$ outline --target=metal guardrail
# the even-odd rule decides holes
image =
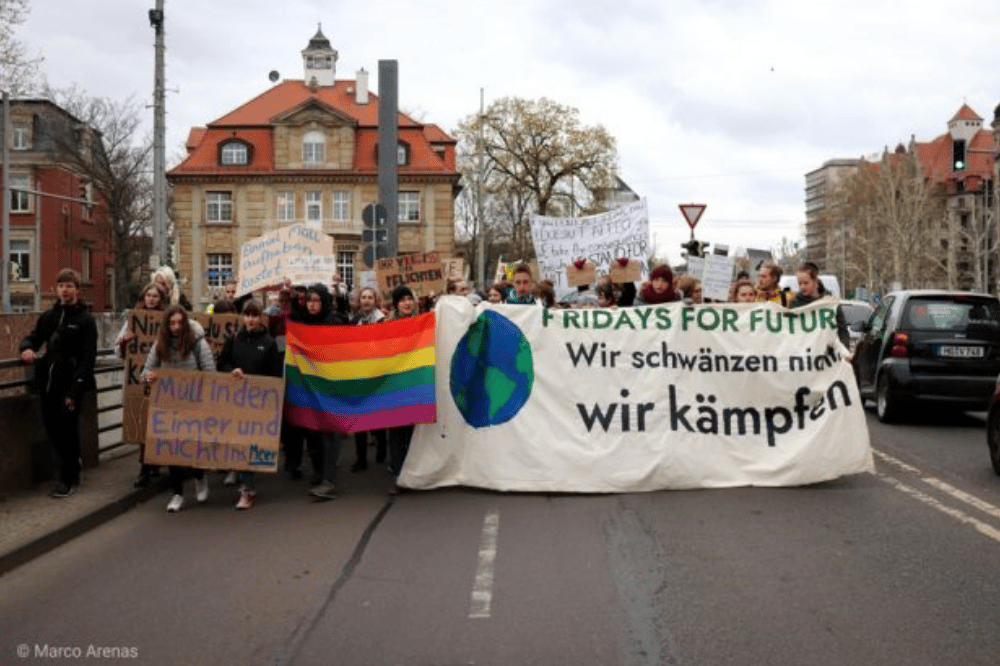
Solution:
[[[32,366],[25,365],[20,358],[0,360],[0,371],[16,369],[22,369],[24,373],[24,379],[0,381],[0,391],[23,389],[25,393],[30,391],[32,380]],[[114,350],[109,348],[97,351],[98,362],[95,367],[95,377],[124,370],[124,363],[114,355]],[[102,395],[122,390],[122,385],[116,382],[97,387],[98,399],[98,415],[122,409],[123,405],[121,398],[116,402],[102,404]],[[122,421],[120,416],[117,420],[98,427],[98,436],[116,430],[121,431]],[[125,445],[120,435],[118,440],[98,447],[99,454],[114,450]]]

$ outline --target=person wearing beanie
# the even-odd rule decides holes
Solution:
[[[395,481],[401,470],[407,454],[414,428],[413,424],[389,428],[387,437],[388,443],[390,483],[389,493],[394,494],[399,491]],[[418,315],[417,304],[412,291],[407,285],[401,285],[392,292],[393,311],[390,320],[398,320]]]
[[[394,290],[392,294],[393,312],[391,319],[399,319],[415,315],[417,314],[416,301],[412,290],[406,285],[401,285]]]
[[[669,266],[661,265],[651,270],[648,282],[644,283],[635,299],[635,305],[653,305],[676,301],[678,299],[673,287],[673,273]]]

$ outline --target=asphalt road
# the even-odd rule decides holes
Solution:
[[[1000,550],[1000,480],[989,467],[982,414],[925,418],[916,424],[884,426],[868,418],[879,471],[803,488],[751,488],[616,495],[502,494],[464,489],[402,494],[392,501],[384,493],[386,478],[381,470],[345,477],[346,494],[334,502],[310,503],[303,483],[272,476],[262,481],[259,503],[248,513],[233,512],[231,492],[214,479],[209,504],[166,515],[164,495],[0,579],[0,664],[53,662],[50,647],[134,649],[134,659],[72,659],[78,663],[338,665],[568,664],[799,665],[975,665],[1000,663],[1000,590],[994,573]],[[28,646],[29,658],[16,657],[20,645]]]

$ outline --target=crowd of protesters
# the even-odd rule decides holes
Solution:
[[[192,309],[172,270],[165,266],[155,271],[136,303],[134,309],[163,312],[163,324],[141,371],[144,382],[155,382],[159,368],[230,373],[239,379],[247,375],[282,377],[286,322],[333,326],[367,326],[402,319],[434,310],[435,294],[418,297],[408,285],[399,286],[391,293],[391,303],[383,303],[380,290],[368,287],[351,292],[336,273],[330,283],[295,287],[287,280],[280,290],[267,293],[266,306],[249,294],[236,298],[237,282],[228,281],[208,311],[215,314],[240,313],[242,326],[225,342],[217,358],[212,354],[203,327],[189,315]],[[35,364],[35,381],[41,397],[44,422],[59,461],[59,477],[52,496],[68,497],[80,483],[79,403],[86,392],[96,388],[94,377],[97,337],[95,320],[80,297],[81,280],[78,273],[66,268],[57,275],[56,304],[41,315],[33,332],[21,343],[21,361]],[[521,264],[514,268],[508,281],[494,283],[478,294],[463,280],[449,280],[444,294],[467,298],[472,303],[531,305],[541,307],[611,308],[656,305],[675,302],[698,304],[707,302],[700,279],[686,274],[675,275],[668,265],[656,266],[638,288],[633,282],[613,283],[607,276],[559,301],[552,281],[535,279],[529,266]],[[280,438],[284,457],[284,471],[292,480],[303,479],[303,451],[308,452],[311,467],[309,495],[320,500],[337,497],[338,464],[345,435],[306,430],[283,419]],[[769,261],[758,266],[756,280],[743,272],[731,283],[729,303],[772,303],[795,309],[830,297],[824,288],[816,265],[804,262],[796,271],[797,293],[780,289],[781,268]],[[355,434],[355,461],[349,470],[360,473],[368,469],[368,447],[374,442],[377,463],[386,462],[391,479],[389,493],[399,492],[395,480],[402,469],[414,429],[411,424]],[[170,465],[168,512],[178,512],[184,505],[184,482],[193,478],[196,501],[202,503],[208,500],[209,475],[199,469]],[[252,508],[257,492],[255,473],[224,470],[226,485],[238,485],[236,510]],[[145,487],[160,474],[159,466],[142,463],[134,486]],[[114,342],[115,353],[122,359],[134,336],[125,324]],[[838,332],[846,344],[846,328],[838,309]]]

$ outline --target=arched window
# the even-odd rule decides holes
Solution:
[[[307,164],[321,164],[325,162],[325,137],[323,133],[319,131],[314,130],[307,133],[303,139],[303,161]]]
[[[220,150],[220,163],[225,166],[238,165],[245,165],[249,164],[249,147],[243,141],[229,141],[221,145]]]

